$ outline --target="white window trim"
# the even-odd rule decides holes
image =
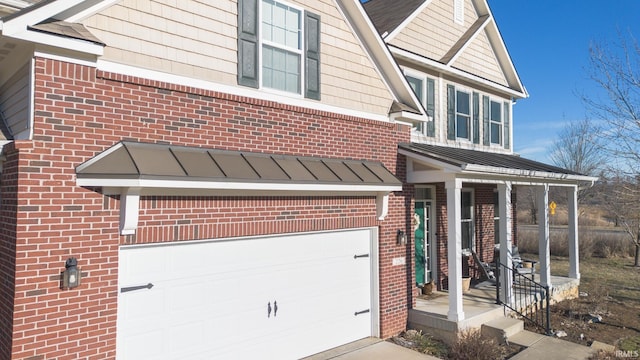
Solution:
[[[494,193],[494,218],[493,216],[494,223],[494,244],[499,244],[499,228],[495,228],[495,222],[500,220],[500,213],[498,210],[498,215],[496,216],[495,206],[496,208],[497,206],[499,211],[499,205],[500,201],[499,197],[499,193],[498,189],[495,189],[493,193]],[[498,242],[495,242],[496,237],[497,239],[498,237]]]
[[[258,39],[258,64],[257,68],[258,72],[259,89],[278,95],[304,98],[305,70],[305,59],[304,55],[305,41],[305,9],[285,1],[277,0],[271,0],[277,3],[284,5],[297,10],[300,12],[301,29],[300,33],[301,39],[301,49],[298,50],[283,46],[279,44],[263,40],[263,0],[259,0],[258,13],[258,19],[259,33],[260,35]],[[276,48],[298,53],[300,56],[300,79],[299,83],[300,93],[289,92],[263,86],[263,45],[271,46]]]
[[[489,137],[489,145],[492,147],[503,147],[504,141],[504,111],[503,107],[504,101],[503,99],[498,99],[489,97]],[[492,124],[497,123],[492,120],[492,103],[498,103],[500,110],[500,116],[501,122],[498,124],[500,125],[499,136],[500,141],[497,143],[492,142]]]
[[[456,142],[459,141],[471,143],[473,139],[473,90],[468,88],[454,85],[455,96],[454,113],[455,135]],[[462,92],[469,95],[469,105],[468,134],[468,138],[459,137],[458,134],[458,105],[458,92]]]

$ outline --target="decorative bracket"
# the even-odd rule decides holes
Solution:
[[[141,188],[123,188],[120,197],[120,235],[131,235],[135,233],[138,226],[139,210],[139,201]]]
[[[378,220],[384,220],[384,219],[388,213],[389,192],[378,192],[376,198],[376,213]]]

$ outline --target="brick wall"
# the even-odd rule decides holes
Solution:
[[[281,154],[379,160],[402,180],[405,173],[405,159],[397,155],[397,143],[409,141],[409,130],[404,126],[279,104],[272,102],[103,72],[84,66],[38,58],[35,62],[35,120],[33,141],[15,141],[15,148],[8,150],[2,181],[3,200],[2,232],[8,234],[3,247],[15,242],[15,299],[13,329],[8,325],[9,319],[0,320],[3,349],[10,345],[5,334],[12,333],[12,358],[42,359],[113,358],[115,354],[118,248],[122,244],[185,240],[372,226],[379,226],[381,330],[383,338],[405,330],[408,304],[412,299],[411,261],[405,266],[391,266],[392,258],[404,256],[411,259],[411,247],[396,246],[396,230],[405,228],[411,192],[398,192],[390,196],[388,218],[381,222],[375,218],[375,197],[142,197],[140,204],[140,221],[137,234],[125,237],[118,234],[119,198],[100,194],[100,189],[86,189],[75,186],[75,167],[121,140],[127,140]],[[82,286],[72,290],[60,290],[60,274],[69,256],[77,257],[84,276]],[[12,255],[2,259],[1,275],[11,281]],[[10,301],[12,288],[2,283],[0,296]],[[15,200],[4,196],[13,182],[18,194]],[[3,314],[10,310],[4,301],[0,308]]]

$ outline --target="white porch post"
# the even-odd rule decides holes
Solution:
[[[539,233],[539,249],[540,271],[540,280],[541,284],[551,287],[550,274],[550,243],[549,220],[549,201],[548,199],[549,187],[548,183],[541,186],[537,186],[536,193],[538,209]]]
[[[448,290],[449,304],[448,319],[452,321],[459,321],[464,320],[464,316],[462,298],[462,260],[461,227],[461,190],[462,184],[460,180],[455,179],[451,181],[447,181],[445,185],[447,193],[447,213],[448,235]]]
[[[506,182],[503,184],[498,184],[499,210],[499,228],[500,250],[500,263],[510,267],[512,263],[512,210],[511,197],[512,186],[510,182]],[[513,299],[513,289],[512,284],[513,280],[513,276],[511,272],[500,268],[499,271],[501,275],[499,280],[501,287],[500,291],[501,301],[507,304],[511,304]]]
[[[578,207],[577,203],[578,187],[574,186],[568,189],[568,231],[569,253],[569,277],[575,279],[580,279],[579,264],[579,254],[578,231]]]

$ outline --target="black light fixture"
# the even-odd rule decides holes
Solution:
[[[397,245],[406,245],[407,243],[407,236],[405,232],[401,230],[397,230]]]
[[[77,259],[73,257],[70,258],[65,261],[65,270],[63,273],[63,288],[71,289],[76,287],[80,285],[81,276],[81,272],[77,265]]]

